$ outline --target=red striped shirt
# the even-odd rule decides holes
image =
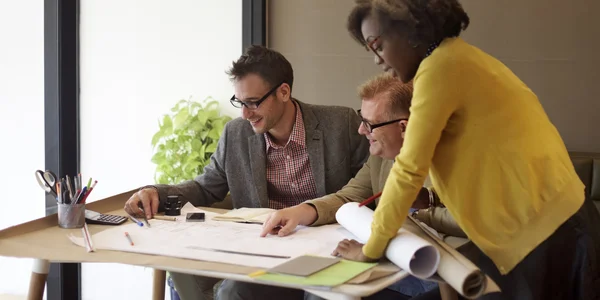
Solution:
[[[279,146],[274,143],[268,133],[265,134],[267,156],[266,175],[269,200],[269,207],[275,209],[281,209],[299,204],[307,200],[312,199],[317,197],[316,186],[313,174],[310,166],[308,153],[306,147],[305,135],[306,135],[305,129],[300,108],[296,104],[296,117],[294,126],[289,139],[285,146]]]

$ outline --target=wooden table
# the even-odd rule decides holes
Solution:
[[[154,268],[153,300],[163,300],[165,296],[165,271],[181,272],[198,275],[286,287],[297,288],[301,287],[279,283],[258,281],[246,275],[259,270],[259,268],[249,267],[220,263],[141,254],[117,251],[99,250],[89,253],[83,248],[75,245],[67,238],[67,234],[81,235],[81,229],[62,229],[57,226],[57,215],[51,215],[0,231],[0,255],[25,258],[34,258],[35,262],[32,271],[28,299],[33,300],[42,299],[49,268],[50,262],[61,263],[103,262],[108,263],[118,263],[150,267]],[[329,291],[304,289],[327,299],[358,299],[375,293],[404,278],[408,275],[404,270],[391,275],[362,284],[345,284],[335,287]],[[98,212],[122,215],[126,215],[122,208],[125,202],[136,189],[112,197],[87,204],[87,208]],[[89,225],[89,229],[92,234],[107,229],[107,226],[97,225]]]

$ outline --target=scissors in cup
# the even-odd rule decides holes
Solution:
[[[58,196],[57,193],[55,186],[56,186],[57,180],[58,177],[51,171],[47,170],[47,171],[36,170],[35,174],[38,182],[40,186],[45,192],[53,194],[56,198]]]

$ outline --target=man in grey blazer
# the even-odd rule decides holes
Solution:
[[[132,196],[125,205],[125,210],[132,215],[142,215],[141,205],[149,218],[163,209],[168,195],[177,195],[183,203],[189,202],[196,206],[209,206],[224,199],[229,191],[234,208],[247,207],[268,207],[277,209],[289,207],[338,191],[356,174],[368,157],[368,141],[357,133],[361,120],[353,109],[347,107],[312,105],[304,103],[292,98],[293,72],[291,64],[280,53],[261,46],[250,46],[234,64],[228,72],[234,84],[235,94],[230,100],[231,104],[241,109],[241,117],[233,120],[226,124],[215,153],[201,175],[191,180],[175,185],[160,185],[146,186]],[[183,299],[212,299],[212,288],[219,279],[171,273],[176,288]],[[226,281],[227,291],[219,294],[235,293],[237,284],[242,285],[245,292],[259,289],[258,294],[267,294],[276,298],[302,299],[303,291],[258,285],[252,286],[242,283]]]

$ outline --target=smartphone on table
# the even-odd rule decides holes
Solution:
[[[186,222],[204,222],[205,220],[205,213],[199,212],[195,213],[187,213],[186,218]]]

